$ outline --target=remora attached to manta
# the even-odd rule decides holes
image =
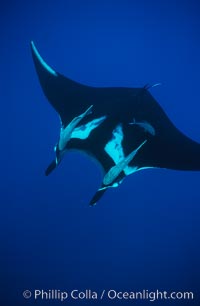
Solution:
[[[84,152],[93,157],[101,164],[104,174],[102,185],[91,200],[90,205],[94,205],[108,188],[118,186],[126,176],[140,170],[150,168],[164,168],[178,170],[200,171],[200,144],[190,139],[179,131],[170,120],[148,90],[148,86],[141,88],[124,88],[120,87],[100,88],[83,85],[63,76],[47,65],[38,52],[33,42],[31,42],[31,48],[33,59],[40,83],[44,93],[50,103],[59,115],[61,120],[61,124],[60,137],[55,148],[56,155],[54,160],[49,166],[46,171],[47,176],[57,167],[66,151],[72,149],[76,149]]]

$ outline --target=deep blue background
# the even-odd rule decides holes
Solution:
[[[75,80],[89,85],[100,86],[128,86],[137,87],[162,81],[163,86],[152,89],[152,93],[179,129],[195,140],[200,142],[200,93],[199,89],[200,75],[200,8],[197,1],[53,1],[22,1],[1,3],[0,23],[1,45],[0,51],[1,133],[1,182],[0,239],[1,247],[0,258],[1,298],[2,306],[19,305],[32,305],[33,300],[25,301],[21,293],[26,289],[88,289],[96,290],[114,288],[120,290],[192,290],[198,294],[200,279],[200,195],[199,191],[200,173],[163,170],[154,170],[142,171],[131,176],[117,189],[109,190],[95,208],[90,208],[87,204],[101,182],[101,174],[99,168],[89,159],[79,153],[69,153],[59,168],[48,179],[44,175],[44,170],[53,157],[53,147],[57,140],[60,126],[58,117],[46,100],[40,87],[32,61],[29,43],[33,40],[44,58],[54,69]],[[136,304],[146,305],[145,301],[136,303],[127,301],[118,305]],[[73,304],[78,305],[93,303],[80,301]],[[187,305],[197,305],[197,297],[195,302]],[[176,305],[185,303],[176,301]],[[53,306],[61,303],[52,302]],[[104,305],[116,304],[110,302]],[[101,304],[93,301],[94,305]]]

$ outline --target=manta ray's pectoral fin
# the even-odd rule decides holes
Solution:
[[[156,83],[152,85],[147,83],[143,88],[147,90],[149,90],[151,88],[158,87],[156,86],[160,86],[163,84],[159,82],[160,83]]]

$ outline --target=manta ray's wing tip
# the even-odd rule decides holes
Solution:
[[[30,45],[32,52],[36,54],[37,53],[38,55],[38,51],[33,40],[31,40],[30,43]]]
[[[56,77],[58,76],[57,72],[47,64],[41,56],[36,47],[32,39],[30,42],[31,48],[33,59],[35,63],[36,66],[41,67],[42,67],[43,70],[47,73]]]

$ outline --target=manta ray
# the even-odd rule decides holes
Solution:
[[[44,94],[52,106],[60,117],[61,125],[59,138],[55,148],[55,157],[46,170],[45,174],[48,175],[60,164],[65,154],[69,150],[77,150],[86,153],[100,164],[103,171],[103,177],[101,185],[94,195],[89,204],[94,206],[99,200],[108,188],[120,186],[125,177],[140,170],[151,168],[164,168],[168,169],[196,171],[200,170],[200,144],[192,140],[183,134],[171,121],[158,103],[151,94],[149,90],[151,86],[147,85],[141,88],[113,87],[93,87],[84,85],[70,79],[62,75],[49,66],[40,55],[33,42],[31,42],[31,47],[32,55],[36,71]]]

